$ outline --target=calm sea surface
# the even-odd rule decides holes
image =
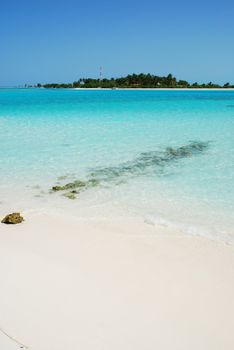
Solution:
[[[80,215],[82,208],[96,208],[101,215],[108,215],[107,206],[120,208],[128,215],[141,215],[150,223],[178,227],[189,234],[200,234],[234,244],[234,91],[98,91],[27,89],[0,89],[0,211],[2,215],[12,210],[72,210],[73,214]],[[51,186],[62,185],[76,180],[89,181],[89,185],[73,200],[64,197],[62,192],[50,193]]]

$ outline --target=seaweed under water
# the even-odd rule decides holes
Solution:
[[[154,151],[144,152],[131,161],[125,162],[116,166],[110,167],[105,167],[97,169],[91,172],[90,176],[101,181],[110,181],[123,177],[131,175],[133,176],[144,175],[150,168],[156,171],[161,172],[163,168],[164,168],[172,163],[181,159],[191,157],[203,152],[208,148],[209,142],[201,142],[193,141],[186,145],[175,148],[169,147],[162,151]]]
[[[168,147],[161,151],[156,151],[144,152],[132,160],[120,164],[115,166],[96,168],[90,172],[86,180],[78,180],[62,185],[52,186],[53,192],[70,190],[65,197],[74,199],[76,194],[89,188],[99,186],[97,185],[104,184],[113,183],[117,181],[119,183],[121,179],[123,180],[129,177],[145,175],[150,169],[156,172],[161,173],[165,167],[182,159],[195,156],[207,150],[210,142],[192,141],[187,144],[176,148],[172,147]]]

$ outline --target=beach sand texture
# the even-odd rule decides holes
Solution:
[[[0,327],[6,333],[0,332],[0,350],[10,350],[25,348],[36,350],[71,350],[78,349],[89,350],[93,349],[108,350],[126,349],[131,350],[154,349],[195,350],[232,350],[234,346],[233,326],[234,322],[234,247],[223,243],[171,231],[167,228],[151,226],[136,218],[85,219],[66,216],[58,216],[35,213],[27,216],[27,220],[19,225],[0,225],[0,273],[2,281],[0,291]]]

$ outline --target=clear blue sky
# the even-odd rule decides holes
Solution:
[[[164,75],[171,73],[181,79],[186,79],[190,81],[210,81],[223,83],[228,81],[234,83],[234,0],[117,0],[56,0],[1,0],[0,10],[0,86],[5,85],[44,82],[70,82],[82,77],[98,77],[99,66],[103,66],[103,75],[107,77],[124,75],[130,73],[148,72],[159,75]]]

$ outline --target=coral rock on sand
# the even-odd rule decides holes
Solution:
[[[5,216],[1,222],[5,224],[18,224],[22,222],[23,221],[24,221],[23,217],[19,214],[21,213],[11,213],[13,214],[9,214]]]
[[[62,195],[70,199],[76,199],[76,195],[78,192],[74,190],[69,192],[68,192]]]
[[[62,186],[54,186],[52,187],[52,191],[56,192],[58,191],[62,191],[71,189],[80,188],[80,189],[85,187],[86,186],[86,182],[78,180],[75,181],[70,183],[68,183]]]

